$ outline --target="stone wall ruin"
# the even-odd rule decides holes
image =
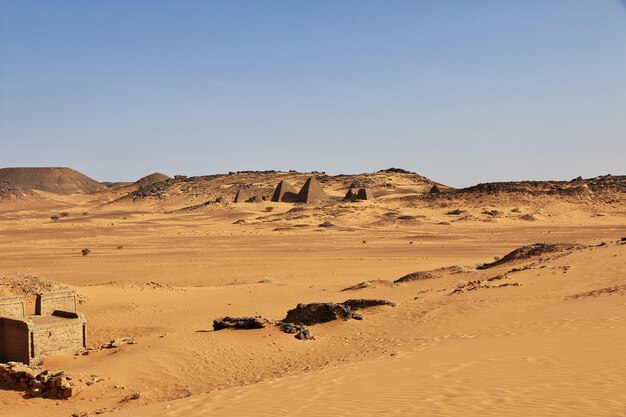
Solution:
[[[37,294],[35,315],[25,315],[24,302],[23,297],[0,297],[0,362],[8,362],[13,361],[28,364],[39,363],[46,356],[62,354],[74,354],[86,349],[86,321],[84,315],[76,311],[77,307],[76,293],[72,289],[52,292]]]

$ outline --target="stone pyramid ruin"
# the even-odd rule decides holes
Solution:
[[[250,199],[250,197],[248,193],[247,193],[245,189],[239,189],[233,201],[235,203],[240,203],[245,202]]]
[[[374,196],[372,192],[369,188],[362,188],[358,189],[350,188],[343,199],[352,201],[357,200],[374,200]]]
[[[295,188],[285,181],[284,180],[279,182],[275,189],[271,199],[272,202],[297,202],[298,198],[298,194]]]
[[[349,188],[344,198],[344,200],[352,200],[356,199],[356,197],[358,190],[351,188]]]
[[[370,188],[362,188],[358,190],[357,194],[356,199],[361,200],[374,200],[374,196]]]
[[[314,177],[308,178],[298,194],[297,201],[301,203],[309,203],[326,200],[329,198],[319,183]]]

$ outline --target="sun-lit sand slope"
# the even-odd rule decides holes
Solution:
[[[381,172],[348,178],[332,177],[323,186],[337,199],[350,183],[371,180],[380,199],[355,203],[335,201],[305,205],[281,203],[206,203],[218,197],[234,197],[238,183],[256,183],[250,193],[263,194],[287,175],[296,187],[302,184],[307,175],[294,173],[246,173],[199,179],[172,179],[143,186],[121,185],[96,194],[64,195],[37,192],[40,202],[0,211],[0,294],[25,294],[30,302],[35,291],[68,285],[77,288],[88,323],[88,344],[95,347],[114,338],[133,337],[138,343],[82,356],[48,357],[43,366],[79,376],[97,375],[103,379],[69,400],[24,399],[20,391],[0,389],[0,416],[69,416],[75,412],[113,411],[113,416],[422,415],[626,415],[626,244],[625,192],[608,179],[562,183],[526,183],[522,192],[501,187],[428,195],[432,181],[405,173]],[[363,320],[336,321],[310,327],[316,340],[301,341],[272,327],[258,330],[211,330],[216,317],[257,315],[278,320],[299,303],[341,301],[352,298],[383,298],[398,304],[363,310]],[[567,244],[534,246],[505,256],[514,249],[539,242]],[[502,260],[489,268],[476,268],[497,258]],[[83,247],[92,250],[88,256],[80,255]],[[139,398],[123,401],[136,392]]]

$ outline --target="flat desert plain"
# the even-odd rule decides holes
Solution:
[[[36,190],[0,204],[0,288],[3,295],[25,294],[29,311],[34,312],[33,297],[38,290],[65,287],[76,289],[87,324],[88,346],[98,347],[113,339],[132,338],[135,342],[82,355],[48,356],[41,366],[91,382],[69,399],[27,398],[19,388],[5,387],[0,391],[0,415],[17,417],[109,415],[113,417],[153,416],[626,416],[626,243],[626,211],[623,184],[598,192],[585,180],[577,193],[529,192],[505,189],[460,193],[441,185],[441,196],[429,197],[430,184],[407,184],[407,175],[384,171],[384,179],[373,184],[375,201],[342,201],[343,187],[333,179],[321,183],[334,200],[303,204],[262,201],[232,203],[234,188],[209,191],[211,178],[173,181],[161,195],[160,182],[132,191],[124,186],[91,194],[58,194]],[[300,303],[341,302],[350,299],[382,299],[395,303],[357,310],[363,320],[337,320],[309,326],[313,339],[300,341],[273,324],[261,329],[213,331],[214,318],[256,316],[279,321]],[[242,174],[240,180],[268,194],[281,175]],[[205,205],[213,191],[227,197]],[[290,178],[297,187],[305,181],[303,176]]]

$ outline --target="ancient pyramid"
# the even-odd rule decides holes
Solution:
[[[298,197],[297,201],[301,203],[308,203],[320,201],[329,199],[321,186],[315,178],[311,177],[308,178],[298,194]]]
[[[372,192],[369,188],[362,188],[358,190],[356,197],[356,199],[363,200],[374,200],[374,196]]]
[[[441,192],[438,186],[437,185],[433,185],[429,192],[429,193],[433,194],[435,193],[439,193]]]
[[[356,199],[357,193],[358,192],[354,189],[350,188],[346,194],[344,198],[344,200],[352,200]]]
[[[372,192],[369,188],[364,188],[356,189],[350,188],[343,200],[352,200],[350,201],[359,200],[373,200],[374,196]]]
[[[272,202],[296,202],[298,194],[295,188],[293,188],[290,184],[283,180],[277,185],[271,199]]]
[[[233,201],[235,203],[247,202],[246,201],[251,198],[250,197],[246,191],[244,190],[246,189],[239,189]]]

